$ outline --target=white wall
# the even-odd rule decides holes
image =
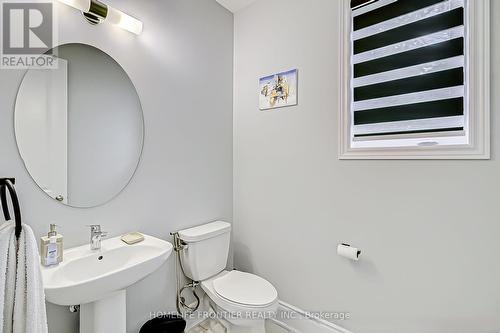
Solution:
[[[497,159],[499,148],[496,142],[500,121],[496,113],[500,105],[500,94],[492,94],[492,129],[493,159],[489,161],[341,161],[337,160],[339,77],[339,0],[261,0],[235,15],[235,110],[234,114],[235,265],[266,277],[277,286],[281,300],[310,311],[350,311],[352,319],[336,323],[357,333],[451,333],[464,332],[491,333],[500,331],[500,266],[498,262],[500,228],[498,206],[500,195],[500,163]],[[299,68],[299,106],[268,112],[258,111],[258,77],[292,68]],[[336,256],[335,249],[338,242],[350,242],[365,251],[360,263],[352,263]],[[500,1],[492,0],[493,32],[500,30]],[[498,90],[500,65],[495,59],[492,64],[493,92]],[[493,33],[493,60],[500,56],[500,36]]]
[[[64,206],[46,196],[33,182],[26,171],[18,154],[13,131],[13,114],[16,94],[24,71],[0,70],[0,175],[17,177],[17,189],[21,200],[23,216],[39,236],[47,232],[49,222],[56,221],[65,237],[65,247],[87,244],[89,233],[85,225],[100,222],[112,237],[136,229],[167,240],[170,231],[218,218],[232,219],[232,92],[233,15],[211,0],[140,0],[111,1],[107,2],[144,20],[144,33],[138,37],[109,25],[93,27],[83,21],[80,13],[63,5],[57,5],[60,43],[79,42],[96,46],[112,56],[127,72],[136,87],[141,100],[145,119],[145,144],[142,159],[137,172],[130,185],[114,200],[101,207],[89,209],[77,209]],[[128,331],[136,333],[141,323],[148,319],[150,311],[174,311],[174,276],[172,256],[167,264],[156,273],[128,289]],[[77,332],[76,316],[69,314],[67,308],[49,306],[49,324],[51,333],[68,333]]]

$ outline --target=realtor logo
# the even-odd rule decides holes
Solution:
[[[55,68],[56,63],[55,58],[49,53],[54,44],[54,21],[53,4],[49,2],[9,2],[2,3],[2,51],[1,68],[8,68],[22,69],[29,68]]]

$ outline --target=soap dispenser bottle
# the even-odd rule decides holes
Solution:
[[[55,224],[50,224],[50,230],[46,236],[41,237],[40,248],[41,264],[45,266],[58,265],[63,259],[63,236],[57,233]]]

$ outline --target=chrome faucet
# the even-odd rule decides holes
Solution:
[[[90,237],[90,246],[91,250],[100,250],[101,248],[101,244],[102,238],[106,237],[107,236],[107,232],[105,232],[101,231],[101,226],[99,225],[90,225],[91,234]]]

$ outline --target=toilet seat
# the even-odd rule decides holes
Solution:
[[[278,293],[272,284],[266,280],[256,275],[238,271],[231,271],[224,275],[213,280],[213,287],[216,294],[227,301],[248,307],[265,307],[275,303],[278,297]]]
[[[243,327],[250,327],[263,325],[265,319],[274,317],[278,309],[278,297],[276,289],[267,281],[259,277],[252,274],[235,271],[223,271],[213,277],[201,282],[201,286],[206,295],[204,299],[208,301],[213,310],[225,320],[236,326]],[[246,291],[252,291],[256,292],[257,287],[265,292],[257,292],[261,295],[255,298],[246,294],[238,294],[239,290],[232,294],[235,289],[240,289]],[[215,290],[214,284],[218,285],[218,291]],[[229,275],[228,280],[223,278]],[[213,283],[218,279],[218,283]],[[246,302],[253,304],[244,304]]]

